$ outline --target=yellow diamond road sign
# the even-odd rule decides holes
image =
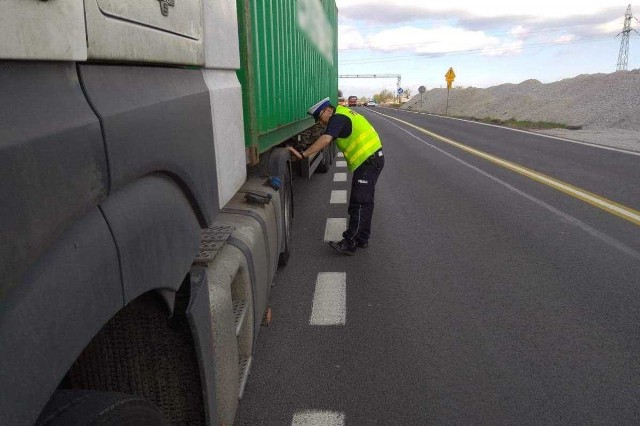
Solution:
[[[453,82],[456,76],[454,71],[452,67],[451,66],[445,75],[445,77],[447,82]]]
[[[452,83],[454,80],[456,75],[452,67],[451,66],[445,75],[445,76],[447,83],[447,89],[451,89],[452,85]]]

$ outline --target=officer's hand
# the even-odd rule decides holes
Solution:
[[[293,156],[294,158],[298,160],[302,160],[303,158],[302,154],[300,153],[292,147],[287,147],[287,148]]]

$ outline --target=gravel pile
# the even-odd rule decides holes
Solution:
[[[537,80],[528,80],[518,84],[505,84],[484,89],[474,88],[454,88],[450,90],[448,111],[450,115],[479,118],[514,119],[520,120],[554,122],[589,130],[618,129],[616,130],[640,131],[640,69],[629,71],[620,71],[609,74],[580,75],[576,77],[547,84],[543,84]],[[432,89],[422,95],[418,94],[404,104],[403,109],[439,114],[445,114],[447,89]]]
[[[474,88],[455,88],[450,91],[448,113],[452,116],[507,120],[512,118],[517,120],[553,122],[579,128],[579,130],[557,129],[539,130],[540,133],[628,150],[640,152],[640,69],[629,71],[620,71],[609,74],[582,75],[548,84],[543,84],[537,80],[527,80],[519,84],[505,84],[484,89]],[[445,114],[447,95],[447,89],[433,89],[422,94],[418,94],[403,105],[404,109],[436,114]]]

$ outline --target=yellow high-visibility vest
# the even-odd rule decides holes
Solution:
[[[383,147],[382,146],[379,136],[371,124],[361,115],[343,106],[339,105],[336,109],[335,113],[344,115],[351,119],[352,127],[352,131],[349,137],[345,138],[337,138],[336,143],[339,149],[343,152],[349,171],[353,172],[358,167],[370,156]]]

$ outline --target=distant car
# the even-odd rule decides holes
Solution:
[[[369,107],[373,107],[377,106],[376,102],[372,101],[369,101],[367,105]]]

